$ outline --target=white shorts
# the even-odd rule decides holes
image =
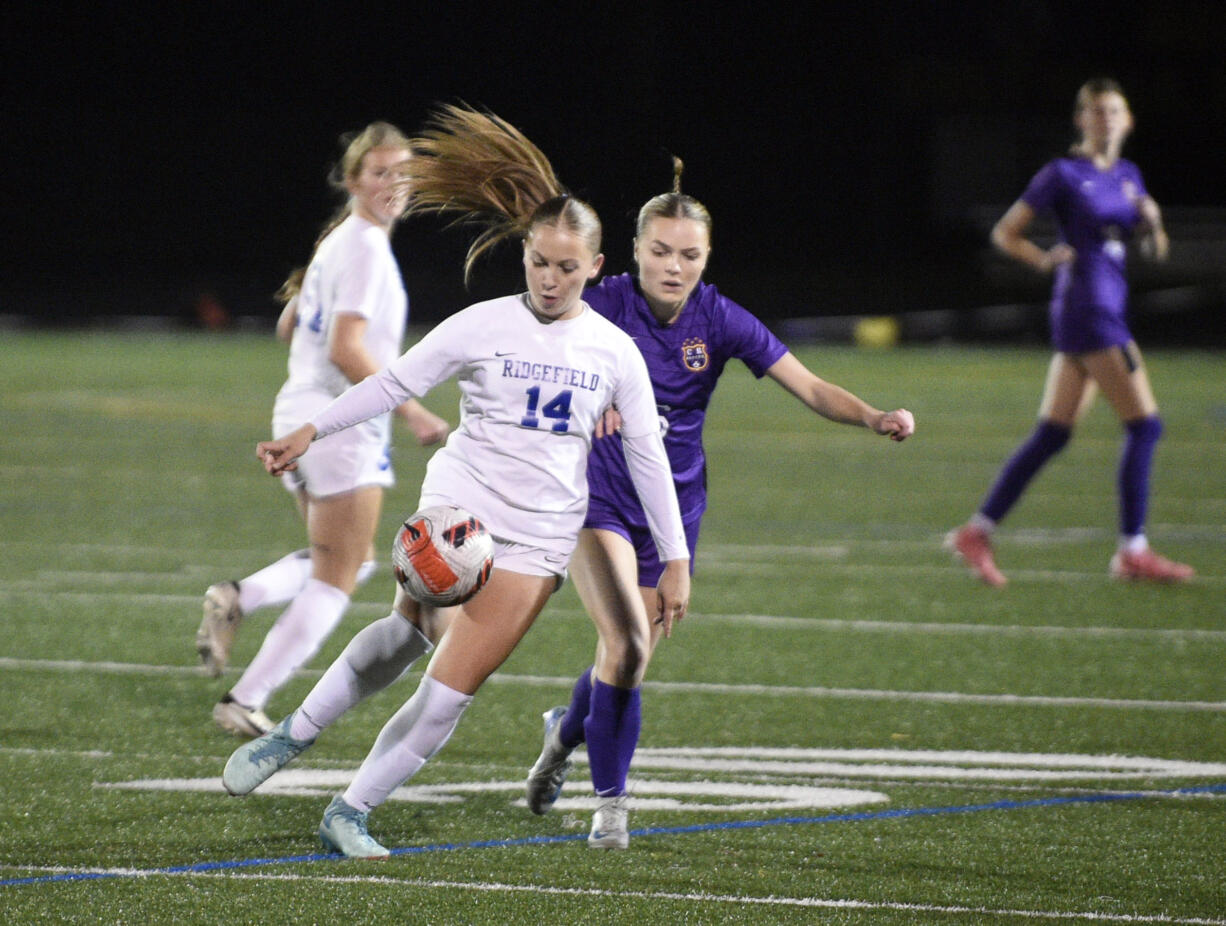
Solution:
[[[555,592],[564,583],[567,573],[568,558],[558,553],[525,544],[494,537],[494,568],[501,569],[522,574],[537,576],[552,577],[556,579]]]
[[[322,498],[352,491],[357,488],[369,486],[391,487],[396,482],[387,446],[380,441],[373,441],[360,429],[351,428],[331,434],[312,443],[308,451],[299,459],[297,469],[283,475],[282,482],[286,489],[296,494],[303,489],[313,498]],[[279,437],[294,430],[301,422],[274,421],[273,430],[274,437]]]
[[[561,587],[566,577],[570,554],[512,540],[493,534],[494,552],[494,567],[521,574],[537,576],[553,576],[557,580],[555,590]],[[423,493],[419,500],[418,510],[441,505],[448,505],[470,510],[458,501],[448,496]],[[476,511],[472,513],[480,520],[480,516]]]

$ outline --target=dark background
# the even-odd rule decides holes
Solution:
[[[1166,209],[1176,247],[1168,267],[1135,269],[1137,335],[1223,344],[1226,171],[1221,167],[1226,128],[1226,3],[899,3],[839,5],[590,4],[583,9],[526,0],[511,4],[127,4],[108,10],[47,6],[11,13],[4,33],[5,266],[0,284],[0,315],[50,324],[145,316],[193,322],[210,298],[234,324],[266,324],[277,314],[271,295],[288,271],[307,259],[317,231],[338,202],[324,183],[341,133],[382,117],[414,132],[435,101],[462,101],[491,109],[518,126],[548,154],[563,181],[596,206],[605,223],[609,271],[628,269],[633,216],[641,202],[670,185],[669,150],[686,159],[685,189],[708,204],[716,221],[709,280],[767,320],[907,312],[915,335],[1043,336],[1040,321],[998,307],[1044,302],[1047,282],[989,254],[985,233],[1038,167],[1072,141],[1071,110],[1076,89],[1089,75],[1110,74],[1124,83],[1138,125],[1124,153],[1142,166],[1150,190]],[[509,291],[523,283],[513,248],[480,265],[470,292],[461,283],[464,235],[425,218],[408,223],[394,236],[417,323],[428,323],[478,297]]]

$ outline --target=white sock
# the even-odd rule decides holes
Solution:
[[[349,602],[349,596],[335,587],[312,578],[277,619],[265,638],[259,651],[230,693],[235,700],[249,707],[263,709],[272,693],[285,683],[295,671],[312,658],[343,616]]]
[[[301,592],[310,576],[312,567],[309,550],[301,549],[287,555],[243,579],[239,583],[239,605],[245,615],[261,607],[283,604],[292,600]]]
[[[998,523],[979,512],[975,512],[967,522],[971,526],[979,528],[990,536],[995,529]]]
[[[431,651],[433,646],[418,628],[394,611],[359,631],[308,694],[291,721],[290,736],[299,740],[313,739],[346,711],[369,695],[385,688],[403,675],[417,659]]]
[[[391,792],[419,770],[448,740],[472,698],[438,682],[427,675],[423,679],[416,692],[387,723],[343,796],[344,802],[360,810],[369,811],[381,804]]]
[[[287,555],[247,577],[239,581],[239,604],[244,616],[259,608],[280,605],[293,600],[303,589],[312,572],[312,565],[309,549],[301,549]],[[377,561],[369,560],[362,563],[356,575],[355,588],[363,585],[377,569]]]
[[[1145,552],[1149,547],[1146,535],[1144,533],[1135,535],[1121,535],[1118,546],[1119,551],[1135,554]]]
[[[355,587],[361,587],[375,572],[378,564],[376,560],[367,560],[362,563],[357,572],[355,580]]]

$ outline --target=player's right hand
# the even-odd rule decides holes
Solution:
[[[1073,262],[1076,258],[1076,250],[1066,243],[1060,242],[1044,252],[1041,270],[1043,272],[1050,272],[1060,265]]]

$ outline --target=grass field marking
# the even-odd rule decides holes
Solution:
[[[707,694],[786,696],[951,703],[964,703],[1012,706],[1077,707],[1094,707],[1135,710],[1177,710],[1226,712],[1226,702],[1184,701],[992,694],[836,688],[819,686],[806,687],[688,682],[670,682],[645,680],[642,684],[643,689],[670,692],[693,692]],[[489,682],[572,688],[574,679],[497,673],[489,678]]]
[[[770,562],[789,559],[810,559],[821,560],[844,557],[854,548],[930,550],[939,555],[943,552],[944,532],[934,534],[925,528],[905,530],[910,536],[873,537],[869,536],[833,536],[823,538],[823,543],[810,545],[778,544],[709,543],[702,545],[698,560],[699,566],[712,561],[721,564],[753,557]],[[1114,544],[1117,538],[1115,530],[1098,527],[1075,527],[1057,528],[1025,527],[1001,531],[1000,539],[1007,545],[1020,546],[1047,547],[1104,542]],[[1159,534],[1168,540],[1215,540],[1221,543],[1226,540],[1221,524],[1169,524],[1151,523],[1148,527],[1149,534]]]
[[[637,751],[632,762],[631,803],[634,810],[711,812],[828,810],[890,801],[887,794],[848,786],[830,787],[813,782],[815,777],[839,777],[846,779],[963,782],[1051,783],[1094,782],[1098,786],[1135,779],[1226,779],[1226,764],[1132,756],[881,749],[732,747],[643,747]],[[463,801],[465,795],[498,792],[523,793],[523,778],[462,780],[404,785],[390,792],[390,801],[447,804]],[[266,796],[327,798],[350,781],[352,770],[295,767],[273,777],[260,792]],[[93,782],[95,788],[129,791],[223,793],[219,777],[204,776]],[[596,802],[586,781],[575,776],[556,805],[559,810],[594,810]],[[646,769],[692,773],[688,779],[656,780],[645,776]],[[588,758],[581,750],[575,760],[585,764]],[[711,780],[715,772],[727,780]],[[522,798],[512,804],[525,806]]]
[[[1031,753],[1016,753],[995,751],[765,747],[642,747],[635,752],[634,769],[705,770],[769,775],[828,776],[966,781],[1032,781],[1055,782],[1085,780],[1105,781],[1138,778],[1226,778],[1226,764],[1135,756]]]
[[[710,542],[703,544],[699,562],[708,557],[723,559],[752,556],[769,559],[790,558],[826,559],[854,546],[941,549],[944,532],[933,532],[926,527],[901,525],[899,529],[913,536],[892,535],[888,537],[852,536],[824,536],[818,544],[755,544]],[[0,539],[0,549],[46,550],[60,554],[73,554],[145,557],[162,557],[168,548],[158,545],[27,540],[9,537]],[[1102,527],[1017,527],[1002,531],[1002,538],[1013,544],[1046,546],[1116,540],[1116,531]],[[1148,533],[1159,533],[1169,538],[1226,540],[1221,523],[1150,522]],[[284,549],[226,547],[215,551],[218,557],[228,562],[239,559],[276,560],[286,553]],[[211,559],[208,563],[187,564],[182,567],[213,573],[219,568]]]
[[[824,561],[846,558],[854,548],[929,550],[942,557],[944,533],[913,527],[907,536],[874,537],[870,536],[825,536],[818,542],[806,544],[755,544],[711,542],[703,545],[698,564],[724,564],[756,559],[770,563],[785,560],[809,560]],[[1114,530],[1097,527],[1022,527],[1002,532],[1001,541],[1007,545],[1044,547],[1115,541]],[[65,554],[144,558],[165,556],[166,548],[139,544],[73,543],[0,539],[0,549],[49,550],[61,556]],[[1149,525],[1149,533],[1169,540],[1226,542],[1226,534],[1219,523],[1194,524],[1154,522]],[[217,559],[229,563],[240,559],[257,561],[279,559],[284,553],[261,548],[217,550]],[[181,564],[173,574],[211,575],[225,570],[210,558],[210,562]],[[1198,505],[1207,500],[1198,497]]]
[[[1031,625],[1009,624],[1004,625],[960,622],[921,622],[859,619],[813,618],[779,615],[711,613],[691,610],[687,614],[688,619],[727,621],[765,627],[777,626],[792,629],[847,630],[898,633],[1039,636],[1104,637],[1186,641],[1226,641],[1226,631],[1190,628]]]
[[[979,623],[823,618],[745,613],[727,613],[692,610],[687,614],[691,620],[731,622],[792,629],[837,630],[902,633],[1091,637],[1104,637],[1184,641],[1226,641],[1226,630],[1185,628],[1001,624]],[[136,604],[181,605],[190,612],[194,621],[204,594],[158,594],[106,591],[72,592],[55,591],[55,598],[71,597],[92,604],[122,599]],[[49,594],[42,581],[24,580],[0,581],[0,597]],[[349,616],[380,618],[388,613],[389,607],[384,603],[359,601],[351,604],[345,613]],[[549,608],[542,617],[589,620],[582,608],[558,606]],[[278,609],[270,607],[259,609],[271,618]],[[161,577],[174,578],[177,573],[165,573]]]
[[[86,605],[107,604],[120,600],[135,604],[145,604],[181,608],[193,621],[198,618],[203,598],[203,592],[196,594],[168,594],[116,591],[48,591],[46,582],[29,579],[5,581],[0,579],[0,599],[36,596],[43,598],[53,597],[57,600],[65,600]],[[377,617],[388,615],[391,604],[370,602],[352,602],[346,610],[346,615]],[[262,610],[271,620],[276,613],[285,608],[273,606]],[[167,573],[163,578],[175,578],[174,573]]]
[[[686,781],[657,781],[636,775],[632,784],[632,806],[635,810],[696,812],[701,814],[740,812],[803,812],[889,803],[888,795],[860,788],[818,786],[777,782],[737,781],[716,782],[703,778]],[[482,780],[403,785],[393,790],[387,800],[437,805],[463,802],[466,795],[484,795],[502,791],[521,797],[510,801],[508,806],[525,807],[523,778],[509,780]],[[351,782],[353,771],[295,768],[280,772],[261,787],[261,796],[304,797],[326,800]],[[114,782],[93,782],[96,788],[122,791],[224,793],[220,778],[215,777],[143,779]],[[585,781],[575,781],[566,789],[573,794],[583,794],[558,800],[557,809],[594,811],[599,802]],[[800,770],[788,770],[787,774],[798,775]]]
[[[822,815],[815,817],[781,817],[764,820],[729,821],[670,827],[649,827],[630,831],[637,838],[686,835],[787,826],[868,822],[989,812],[1007,812],[1081,805],[1106,805],[1162,797],[1174,797],[1226,792],[1226,784],[1146,792],[1112,792],[1018,800],[1002,800],[979,804],[893,809]],[[311,854],[279,857],[206,862],[154,868],[99,869],[95,868],[67,869],[54,873],[0,880],[0,888],[12,888],[33,884],[127,878],[139,878],[223,873],[231,877],[235,871],[266,866],[338,860],[337,855]],[[584,833],[573,833],[391,848],[391,856],[405,856],[472,849],[497,849],[574,842],[587,839]],[[1206,918],[1178,918],[1162,915],[1117,914],[1092,913],[1089,917],[1105,922],[1138,922],[1223,925],[1226,921]],[[1057,911],[1021,911],[1016,915],[1034,918],[1061,919],[1087,918],[1082,914]],[[764,898],[755,902],[818,905],[825,903],[861,903],[857,901],[823,901],[811,898]],[[7,865],[10,870],[24,871],[46,870],[35,866]],[[974,908],[951,907],[952,911],[975,915],[984,915]],[[730,897],[738,903],[746,898]],[[891,909],[886,901],[881,909]]]
[[[179,666],[99,661],[20,659],[0,656],[0,669],[18,670],[78,672],[87,671],[122,674],[169,675],[184,675],[204,677],[200,666]],[[297,674],[318,677],[323,672],[316,670],[304,670]],[[233,674],[238,671],[238,667],[228,670],[228,674]]]
[[[184,872],[179,877],[267,882],[288,882],[325,885],[364,885],[437,890],[452,890],[507,894],[528,893],[556,896],[719,904],[749,907],[789,907],[836,910],[856,910],[940,914],[948,916],[987,916],[1039,920],[1074,920],[1090,922],[1137,924],[1170,924],[1174,926],[1226,926],[1226,919],[1184,917],[1162,914],[1117,914],[1095,911],[1052,911],[912,903],[897,901],[870,901],[834,898],[763,896],[657,891],[625,890],[479,881],[450,881],[415,878],[401,878],[384,875],[338,875],[237,871]],[[128,869],[98,869],[91,873],[99,878],[150,877],[166,874]],[[55,874],[73,874],[75,870],[58,866],[41,866],[20,869]]]
[[[0,598],[14,598],[36,596],[42,599],[52,598],[58,601],[88,606],[103,603],[114,602],[117,598],[132,604],[192,608],[199,611],[204,593],[191,595],[138,592],[116,592],[94,591],[82,592],[55,590],[49,591],[45,582],[34,580],[17,580],[0,583]]]
[[[967,575],[966,566],[951,560],[946,565],[932,564],[871,563],[831,562],[824,565],[823,570],[829,573],[867,574],[876,575],[887,573],[904,576],[941,577],[957,574]],[[1099,582],[1103,585],[1115,585],[1120,581],[1109,576],[1105,558],[1102,571],[1080,571],[1008,567],[1009,578],[1038,582],[1069,583]],[[756,563],[726,564],[721,569],[748,574],[773,575],[777,578],[779,573],[778,564]],[[1226,584],[1226,576],[1198,573],[1193,582],[1197,585],[1221,586]],[[967,581],[966,588],[978,587],[978,583]]]
[[[641,685],[645,690],[681,693],[781,696],[863,700],[882,700],[1037,707],[1089,707],[1128,710],[1158,710],[1226,713],[1226,702],[1202,701],[1175,701],[1144,699],[1118,699],[1095,697],[1053,696],[862,689],[692,682],[646,681]],[[69,660],[43,660],[0,657],[0,669],[74,672],[87,671],[163,675],[200,675],[200,667]],[[487,680],[492,683],[571,689],[574,683],[573,677],[554,677],[505,673],[496,673]],[[323,670],[306,669],[296,672],[297,677],[318,678]],[[227,674],[236,674],[242,667],[227,669]]]

